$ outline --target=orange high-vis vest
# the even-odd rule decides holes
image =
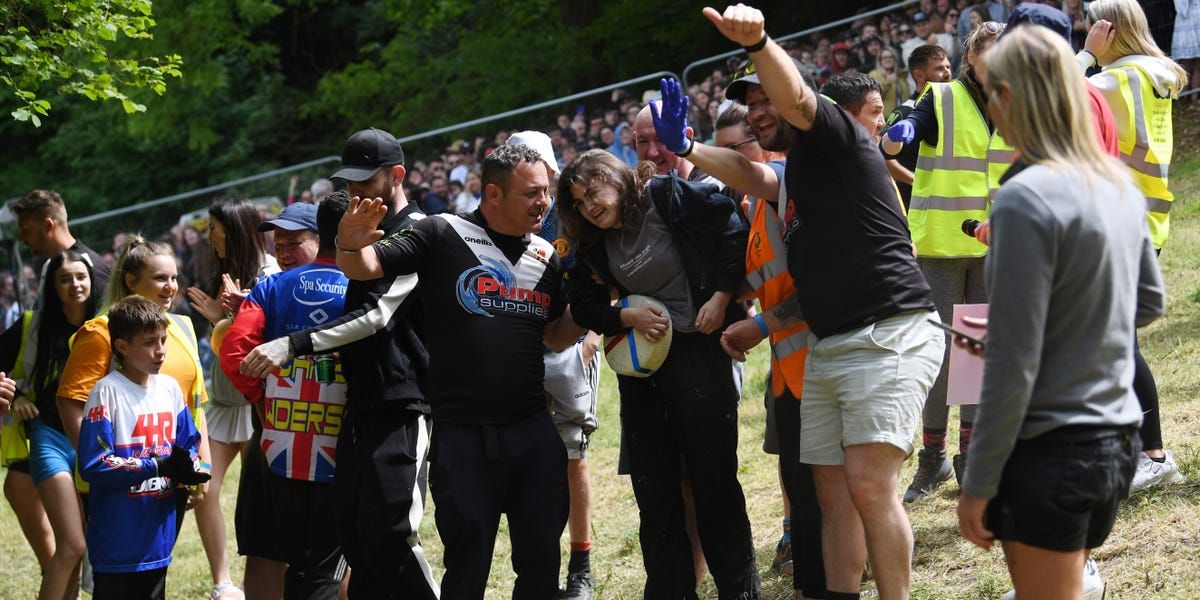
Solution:
[[[747,280],[765,313],[796,293],[794,281],[787,268],[786,250],[783,241],[783,224],[776,209],[768,202],[746,195],[741,205],[751,224],[746,254]],[[786,387],[797,400],[801,399],[809,329],[805,323],[770,334],[772,355],[771,364],[771,390],[778,398]],[[781,176],[778,206],[786,206],[786,187]]]

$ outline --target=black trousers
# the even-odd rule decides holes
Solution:
[[[93,600],[164,600],[167,566],[154,570],[126,573],[109,573],[93,572],[94,590],[92,596]]]
[[[657,372],[648,378],[619,377],[622,431],[629,458],[632,482],[640,513],[640,540],[646,572],[644,597],[655,599],[693,598],[695,586],[691,547],[685,528],[680,485],[687,478],[692,485],[699,538],[721,598],[758,598],[761,592],[744,496],[737,477],[737,396],[729,358],[720,347],[718,335],[675,332],[669,356]]]
[[[424,512],[425,480],[429,441],[428,417],[420,413],[385,407],[360,412],[351,405],[346,415],[338,442],[338,461],[334,483],[340,538],[344,555],[353,572],[347,592],[352,599],[395,599],[416,600],[437,599],[437,585],[423,552],[417,532]]]
[[[824,598],[826,594],[826,584],[822,551],[821,516],[811,465],[799,463],[800,403],[786,388],[784,393],[775,399],[774,406],[779,441],[781,474],[791,505],[791,518],[793,573],[793,588],[802,591],[805,597],[816,599]]]
[[[335,600],[338,596],[340,584],[345,574],[336,523],[330,518],[338,512],[331,483],[320,483],[289,479],[270,472],[268,482],[275,502],[273,516],[277,530],[283,533],[282,547],[287,564],[284,582],[284,597],[288,600]]]
[[[444,547],[445,574],[442,581],[442,600],[482,600],[488,579],[500,515],[507,514],[512,550],[512,565],[516,578],[512,594],[513,600],[549,600],[557,597],[560,560],[559,541],[567,520],[569,498],[566,477],[566,450],[548,412],[541,411],[511,424],[493,426],[461,425],[438,422],[434,435],[430,484],[436,508],[435,518]]]
[[[1143,446],[1143,450],[1161,450],[1164,446],[1162,438],[1158,391],[1154,377],[1141,352],[1135,331],[1134,350],[1133,356],[1135,368],[1132,386],[1137,397],[1143,413],[1143,422],[1140,433]]]

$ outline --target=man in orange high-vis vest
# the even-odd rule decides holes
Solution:
[[[765,335],[769,327],[772,353],[770,381],[768,387],[769,420],[773,420],[778,438],[781,477],[790,506],[786,523],[793,525],[777,548],[776,565],[783,573],[792,559],[793,585],[805,597],[825,597],[825,578],[821,550],[820,515],[810,466],[798,462],[799,402],[801,397],[808,329],[799,313],[794,283],[787,269],[782,223],[788,201],[783,175],[785,162],[770,159],[790,145],[790,140],[779,138],[789,132],[759,85],[752,62],[739,68],[726,91],[726,97],[746,105],[734,104],[718,115],[716,146],[708,146],[691,141],[683,152],[692,163],[731,187],[726,192],[740,201],[751,230],[746,253],[747,284],[743,287],[743,299],[757,298],[763,312],[755,318]],[[686,103],[676,81],[663,80],[663,110],[653,119],[660,139],[672,139],[686,128]],[[767,151],[766,157],[754,150]]]

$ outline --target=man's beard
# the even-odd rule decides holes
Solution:
[[[759,138],[759,144],[764,150],[776,152],[787,152],[793,144],[794,138],[794,133],[789,123],[782,119],[778,119],[775,125],[776,130],[773,136],[769,139],[765,139]]]

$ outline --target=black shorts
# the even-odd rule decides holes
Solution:
[[[109,573],[93,572],[94,591],[92,596],[93,600],[164,600],[167,566],[152,570],[124,573]]]
[[[988,504],[987,525],[999,540],[1009,540],[1052,551],[1069,552],[1099,547],[1109,535],[1115,522],[1120,501],[1128,496],[1140,449],[1140,440],[1135,430],[1124,428],[1059,428],[1034,439],[1018,441],[1004,468],[997,496]]]
[[[31,465],[28,459],[16,461],[8,465],[7,469],[10,471],[25,473],[27,475],[31,475]]]
[[[238,486],[234,521],[235,525],[235,534],[239,555],[262,558],[285,563],[287,556],[282,546],[283,534],[276,528],[271,491],[268,481],[271,474],[260,445],[262,427],[257,412],[252,410],[254,433],[242,453],[241,475]]]

